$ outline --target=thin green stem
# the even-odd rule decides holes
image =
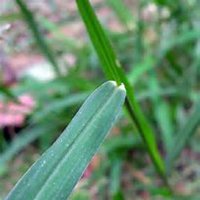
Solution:
[[[102,65],[103,70],[106,75],[108,79],[112,79],[116,81],[119,86],[122,82],[125,87],[127,92],[127,96],[125,105],[130,115],[132,120],[135,124],[138,129],[141,136],[146,146],[148,152],[154,165],[157,172],[160,176],[167,187],[169,187],[167,180],[164,163],[158,149],[155,137],[153,130],[149,124],[140,107],[137,101],[136,101],[134,92],[132,87],[128,81],[126,75],[117,58],[110,42],[96,16],[88,0],[76,0],[80,13],[87,29],[88,33],[98,55]]]

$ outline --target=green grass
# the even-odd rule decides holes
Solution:
[[[8,87],[1,81],[0,98],[3,102],[16,101],[19,96],[25,93],[32,95],[36,102],[36,107],[27,117],[25,123],[19,132],[12,135],[11,141],[7,141],[4,136],[8,128],[0,128],[0,175],[2,179],[0,195],[0,199],[3,199],[10,188],[25,170],[23,165],[16,170],[15,165],[28,157],[33,160],[49,148],[73,117],[79,107],[90,93],[99,85],[107,80],[115,80],[119,86],[123,82],[127,92],[124,112],[120,116],[117,124],[100,148],[97,157],[101,160],[91,172],[90,177],[82,179],[70,199],[124,199],[141,198],[141,194],[149,195],[151,199],[194,199],[199,196],[198,182],[199,178],[198,171],[199,162],[196,157],[199,153],[198,143],[199,133],[199,111],[200,87],[199,82],[200,72],[199,68],[200,62],[199,40],[200,34],[198,23],[199,19],[199,8],[198,1],[183,1],[171,2],[167,0],[138,1],[134,2],[130,1],[114,0],[103,1],[96,4],[91,1],[83,0],[77,0],[77,12],[69,13],[68,5],[61,7],[55,1],[51,0],[47,6],[49,14],[47,15],[41,10],[34,12],[34,4],[20,0],[16,0],[5,8],[9,10],[0,16],[0,24],[11,23],[11,28],[5,35],[5,40],[1,41],[3,51],[8,59],[16,54],[34,54],[40,52],[52,66],[52,70],[56,75],[53,80],[42,82],[26,76],[19,79],[15,86]],[[80,37],[68,38],[62,30],[76,24],[80,27]],[[67,54],[73,55],[76,59],[74,64],[69,68],[64,59]],[[119,32],[110,28],[110,22],[117,22],[121,27]],[[161,179],[169,183],[174,193],[170,194],[166,186],[160,183]],[[102,16],[100,10],[109,8],[108,16]],[[183,190],[180,195],[176,186],[183,182]],[[149,13],[148,8],[157,7],[157,11]],[[66,74],[60,72],[60,67],[68,69]],[[34,146],[34,153],[29,155],[28,150]],[[139,172],[140,178],[134,176],[135,171]],[[16,4],[17,10],[12,10],[12,4]],[[28,33],[21,33],[21,27]],[[195,174],[191,180],[190,171]],[[191,156],[184,157],[189,151]],[[18,36],[23,40],[18,43]],[[11,134],[13,129],[8,129]],[[27,35],[21,38],[21,34]],[[83,28],[86,28],[86,35]]]
[[[114,80],[119,84],[123,83],[125,86],[127,92],[126,107],[133,121],[136,125],[147,148],[149,154],[154,164],[157,171],[161,176],[167,184],[167,180],[165,174],[165,170],[164,163],[159,153],[152,128],[147,121],[140,107],[135,98],[134,92],[132,87],[128,81],[126,77],[125,73],[115,55],[114,51],[99,22],[92,9],[92,8],[87,0],[81,1],[77,0],[78,7],[84,21],[93,44],[101,62],[105,73],[108,79]]]

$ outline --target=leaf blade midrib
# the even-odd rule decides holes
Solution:
[[[61,159],[57,162],[61,165],[56,165],[52,174],[50,174],[45,181],[45,182],[42,186],[39,191],[34,198],[34,200],[38,200],[40,199],[40,195],[44,189],[47,184],[48,184],[48,180],[52,179],[57,173],[59,171],[59,167],[62,167],[62,163],[66,160],[64,159],[68,159],[68,158],[72,152],[71,148],[74,144],[79,142],[78,139],[79,138],[90,128],[90,124],[94,123],[96,117],[92,116],[91,117],[87,122],[82,128],[72,142],[63,153],[61,157]],[[115,94],[118,90],[118,88],[114,88],[113,93],[109,97],[106,103],[102,102],[102,105],[104,106],[99,105],[99,107],[96,112],[96,116],[103,112],[105,107],[107,107],[107,106],[112,99]],[[63,154],[66,154],[65,157]],[[71,173],[70,171],[69,175]]]

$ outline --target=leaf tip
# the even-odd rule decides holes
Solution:
[[[116,81],[108,81],[109,83],[116,87],[117,87],[117,85]]]
[[[126,91],[124,84],[123,83],[121,84],[120,85],[118,88],[123,91]]]

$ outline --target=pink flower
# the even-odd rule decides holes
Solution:
[[[11,102],[3,103],[5,102],[0,102],[0,128],[2,128],[6,126],[15,126],[19,127],[22,126],[25,122],[26,116],[31,113],[35,106],[35,102],[31,95],[26,94],[24,95],[23,95],[18,98],[20,103]]]

